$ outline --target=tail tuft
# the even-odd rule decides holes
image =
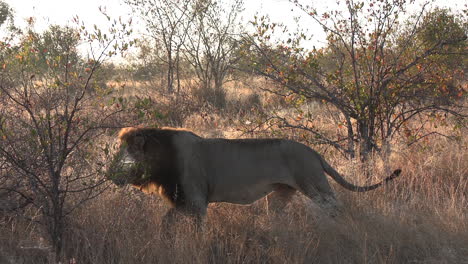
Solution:
[[[393,175],[391,175],[385,179],[385,182],[387,182],[394,179],[395,178],[399,177],[402,171],[401,169],[397,169],[391,174]]]

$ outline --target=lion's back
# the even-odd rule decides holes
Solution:
[[[242,194],[247,203],[270,192],[273,184],[280,183],[295,186],[296,182],[294,178],[294,164],[292,164],[296,158],[291,156],[296,156],[305,150],[305,146],[299,143],[293,141],[281,139],[238,139],[234,140],[220,139],[200,139],[194,144],[190,158],[192,169],[199,171],[191,175],[198,175],[198,180],[207,181],[214,201],[230,201]],[[243,193],[238,192],[242,190]]]

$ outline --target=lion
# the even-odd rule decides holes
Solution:
[[[325,174],[329,175],[339,184],[350,191],[359,192],[374,190],[400,175],[401,170],[397,169],[388,177],[379,183],[368,186],[357,186],[348,182],[315,151],[306,145],[288,139],[239,139],[203,138],[189,131],[177,129],[135,128],[123,128],[118,135],[120,146],[111,163],[108,172],[108,178],[119,186],[130,184],[146,193],[158,193],[172,206],[162,220],[167,222],[177,212],[203,218],[206,214],[208,204],[220,202],[247,205],[269,194],[269,200],[279,200],[278,207],[284,207],[294,194],[298,191],[323,207],[338,204]]]

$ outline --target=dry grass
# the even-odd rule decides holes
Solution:
[[[158,197],[145,195],[129,189],[109,191],[75,214],[71,220],[69,233],[65,247],[68,259],[73,259],[80,263],[468,263],[468,242],[467,187],[466,141],[454,146],[452,141],[439,140],[428,149],[422,151],[415,148],[399,154],[396,163],[403,168],[403,176],[385,188],[363,194],[350,193],[335,185],[339,199],[344,203],[345,210],[342,215],[332,219],[319,210],[312,210],[305,198],[299,194],[282,214],[276,215],[267,214],[264,199],[249,207],[226,204],[211,204],[203,233],[196,233],[189,222],[179,224],[173,243],[161,239],[160,219],[168,208]],[[18,247],[15,241],[22,240],[28,235],[37,233],[20,225],[15,226],[14,221],[2,229],[2,237],[9,237],[8,243],[2,242],[4,254],[19,254],[19,250],[4,252]],[[340,171],[353,171],[353,164],[341,166]],[[363,183],[356,174],[355,181]],[[34,255],[34,263],[41,259]],[[374,176],[382,179],[383,174]]]
[[[70,218],[65,247],[65,263],[327,263],[468,263],[468,186],[467,139],[457,142],[439,138],[424,147],[415,145],[410,149],[400,150],[392,158],[392,168],[402,167],[402,176],[386,187],[364,194],[351,193],[334,184],[338,198],[344,203],[344,212],[337,217],[331,218],[324,212],[311,205],[307,199],[298,194],[283,213],[275,215],[267,214],[264,198],[250,206],[238,206],[227,204],[210,204],[203,232],[196,232],[188,220],[179,224],[173,241],[167,241],[161,238],[161,218],[168,208],[157,196],[147,196],[130,188],[110,190],[83,207]],[[0,263],[40,263],[50,260],[47,248],[29,249],[22,244],[26,241],[38,244],[42,233],[33,225],[18,219],[7,219],[0,216]],[[212,113],[207,120],[190,116],[188,126],[204,135],[223,136],[219,131],[236,130],[228,127],[227,117]],[[358,165],[336,158],[329,158],[330,163],[335,164],[348,180],[361,184],[367,182]],[[375,182],[387,176],[378,172],[371,181]],[[227,93],[230,98],[235,95],[231,87]],[[247,97],[253,94],[244,90],[242,96]],[[216,127],[219,135],[206,127]]]

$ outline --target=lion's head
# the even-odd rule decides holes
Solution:
[[[145,154],[146,142],[145,135],[141,133],[137,128],[123,128],[119,134],[119,146],[116,152],[113,156],[112,162],[110,164],[107,173],[107,178],[117,185],[122,186],[126,184],[130,184],[139,185],[145,182],[145,180],[149,178],[149,170],[148,161]]]

